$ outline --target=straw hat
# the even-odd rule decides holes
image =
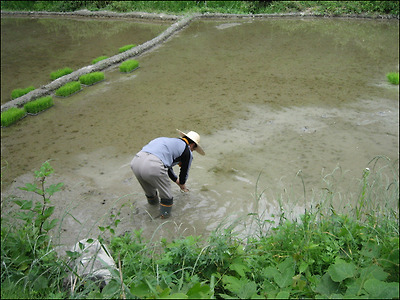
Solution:
[[[202,148],[199,143],[200,143],[200,135],[197,133],[193,131],[191,131],[187,133],[185,133],[177,129],[178,132],[180,133],[181,137],[187,137],[191,140],[196,143],[197,146],[195,150],[196,151],[200,154],[203,155],[205,155],[205,153],[203,149]]]

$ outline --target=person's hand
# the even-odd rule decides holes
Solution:
[[[190,189],[186,188],[185,184],[180,184],[179,180],[178,178],[176,182],[177,184],[180,188],[182,192],[188,192],[189,190]]]

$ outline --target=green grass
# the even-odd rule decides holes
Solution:
[[[26,111],[24,109],[20,108],[12,107],[5,111],[1,112],[1,126],[3,127],[7,127],[15,123],[26,115]]]
[[[79,80],[82,84],[89,85],[93,84],[102,80],[104,80],[105,77],[103,72],[95,72],[86,74],[80,76]]]
[[[122,47],[119,48],[119,53],[121,53],[131,49],[132,48],[137,46],[134,44],[129,44],[131,45],[126,45]]]
[[[35,89],[34,86],[29,86],[29,87],[22,89],[14,89],[11,94],[11,99],[15,99],[24,95]]]
[[[139,62],[135,60],[127,60],[120,64],[120,71],[123,72],[128,72],[132,71],[137,68],[139,67]]]
[[[51,72],[50,76],[51,80],[54,80],[68,74],[72,73],[74,71],[71,68],[67,67],[66,68],[60,69],[56,71],[52,72]]]
[[[100,61],[106,59],[110,57],[107,56],[100,56],[92,60],[92,64],[95,64]]]
[[[55,93],[57,96],[66,97],[80,90],[81,90],[81,85],[79,81],[72,81],[57,89]]]
[[[29,102],[24,105],[24,109],[25,109],[27,113],[34,114],[36,114],[53,106],[54,104],[53,100],[51,96],[45,96],[47,97],[42,97],[36,100]]]
[[[399,72],[395,73],[397,72],[393,72],[386,74],[387,78],[389,81],[391,83],[395,85],[399,85]]]

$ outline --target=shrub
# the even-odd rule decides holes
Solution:
[[[137,68],[139,67],[139,62],[135,60],[128,60],[121,63],[120,67],[120,71],[123,72],[128,72],[132,71]]]
[[[79,79],[80,83],[87,85],[89,85],[93,84],[102,80],[104,80],[104,73],[102,72],[94,72],[92,73],[81,75]]]
[[[11,94],[11,98],[14,99],[15,99],[24,95],[35,89],[34,86],[30,86],[24,89],[14,89]]]
[[[106,59],[110,57],[106,56],[101,56],[99,57],[98,57],[92,60],[92,64],[95,64],[100,61]]]
[[[24,105],[24,107],[27,113],[36,114],[53,106],[54,104],[53,100],[51,96],[45,96],[47,97],[42,97],[36,100],[29,102]]]
[[[60,69],[51,73],[50,76],[51,80],[54,80],[68,74],[72,73],[74,71],[71,68],[67,67],[66,68]]]
[[[81,90],[81,85],[79,81],[73,81],[68,83],[56,90],[55,94],[58,96],[66,97],[80,90]]]
[[[16,122],[22,118],[26,115],[26,111],[24,109],[20,108],[13,107],[1,113],[1,126],[6,127],[11,125]]]
[[[126,51],[134,47],[136,47],[136,45],[134,44],[129,44],[131,45],[126,45],[120,48],[119,47],[119,52],[121,53]]]
[[[390,83],[397,85],[399,84],[399,73],[397,72],[398,73],[394,72],[391,72],[386,75]]]

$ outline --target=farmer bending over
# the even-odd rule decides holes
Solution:
[[[144,191],[149,204],[154,205],[160,204],[160,218],[168,218],[171,213],[173,202],[173,197],[171,193],[170,179],[178,185],[182,191],[187,192],[188,190],[185,185],[193,157],[192,154],[193,149],[202,155],[205,155],[205,153],[199,144],[200,140],[199,134],[193,131],[186,133],[178,130],[182,138],[176,138],[160,137],[153,140],[143,147],[141,151],[137,153],[131,162],[131,167],[133,172]],[[179,163],[180,169],[179,177],[175,175],[172,167]]]

